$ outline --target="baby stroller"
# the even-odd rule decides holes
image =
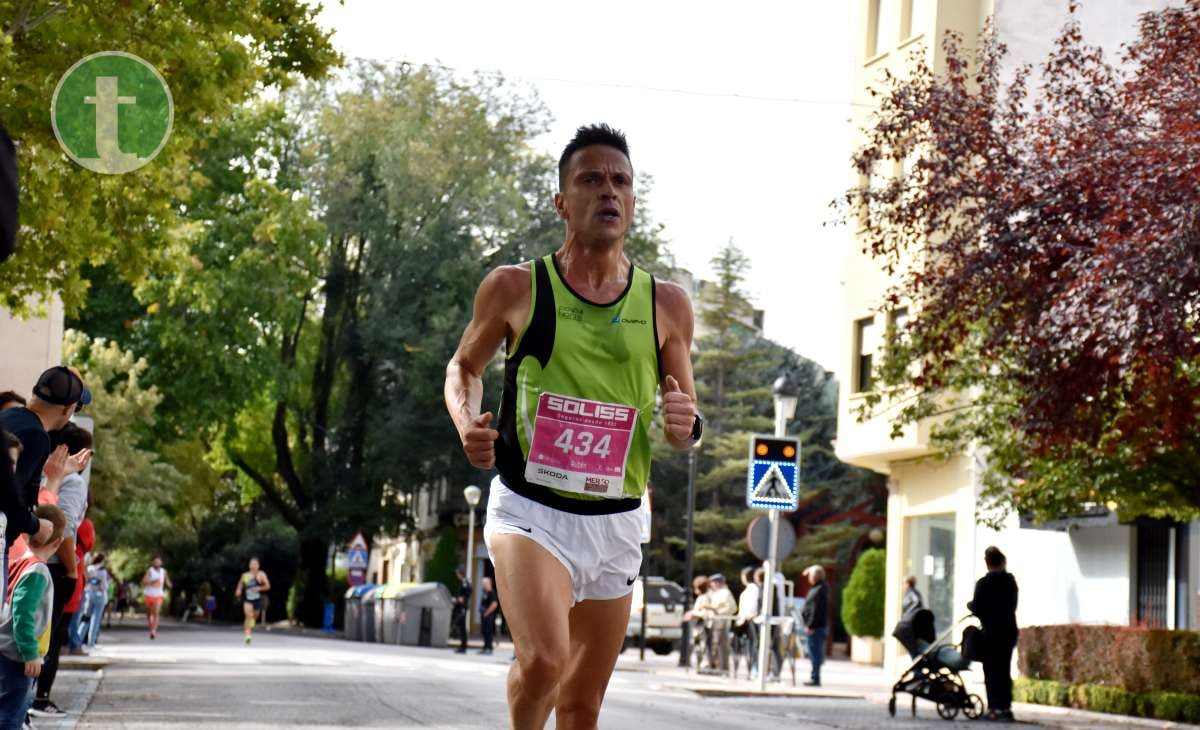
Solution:
[[[984,714],[984,702],[977,694],[969,694],[959,672],[968,669],[979,634],[979,627],[971,625],[964,630],[963,643],[956,648],[949,640],[953,627],[934,640],[933,613],[926,609],[922,609],[901,620],[893,634],[917,658],[895,684],[888,705],[889,714],[894,717],[896,713],[896,694],[902,692],[912,694],[912,715],[916,717],[916,705],[918,697],[935,702],[939,716],[946,720],[953,720],[961,710],[968,719],[977,719]],[[974,618],[970,614],[962,620]]]

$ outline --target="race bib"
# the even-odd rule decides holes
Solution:
[[[570,492],[610,498],[623,498],[626,462],[638,413],[635,407],[576,398],[544,392],[539,398],[533,434],[525,474],[527,482]]]

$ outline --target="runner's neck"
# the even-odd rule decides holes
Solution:
[[[607,246],[597,246],[587,244],[573,238],[567,240],[555,255],[559,270],[564,278],[577,289],[590,289],[597,292],[616,286],[623,290],[628,280],[631,265],[623,250],[623,241]]]

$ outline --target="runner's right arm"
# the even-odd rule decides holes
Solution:
[[[494,270],[485,277],[476,294],[472,319],[466,328],[456,352],[447,366],[444,394],[447,408],[471,465],[489,470],[495,464],[495,442],[499,434],[491,425],[493,415],[490,411],[482,413],[483,387],[482,377],[486,366],[505,341],[516,333],[513,321],[523,321],[529,309],[530,287],[528,266],[503,266]]]

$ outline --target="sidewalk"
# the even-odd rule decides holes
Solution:
[[[887,716],[886,708],[894,681],[881,667],[857,664],[845,659],[829,660],[822,666],[822,687],[805,687],[802,683],[808,678],[809,664],[804,658],[796,661],[796,686],[792,685],[789,669],[785,664],[782,682],[768,683],[766,692],[759,692],[759,682],[747,680],[744,667],[739,678],[700,674],[678,666],[677,655],[662,657],[648,653],[644,662],[639,661],[637,650],[627,650],[618,659],[616,671],[646,673],[660,679],[666,687],[692,692],[702,697],[772,697],[844,699],[865,701],[880,707],[882,725]],[[1054,727],[1089,727],[1102,728],[1135,727],[1170,729],[1200,729],[1197,725],[1021,703],[1013,703],[1014,714],[1023,722]],[[986,697],[981,670],[961,673],[969,692]],[[898,715],[908,715],[911,704],[911,694],[897,695]],[[936,715],[932,703],[919,699],[918,710],[923,716]]]

